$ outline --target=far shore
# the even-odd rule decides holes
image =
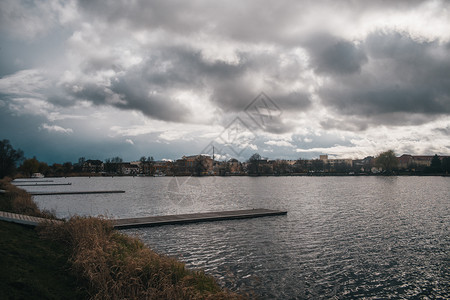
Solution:
[[[353,174],[345,173],[316,172],[312,172],[308,173],[301,173],[279,174],[238,174],[216,175],[200,175],[190,174],[157,176],[144,174],[136,174],[132,175],[118,174],[90,173],[73,173],[62,175],[48,175],[43,178],[59,178],[82,177],[192,177],[190,176],[197,177],[306,177],[310,176],[314,177],[358,177],[362,176],[365,177],[369,176],[378,177],[407,176],[429,176],[450,177],[450,174],[438,173],[412,172],[395,172],[387,174],[388,173],[357,173]],[[14,179],[29,179],[40,180],[35,178],[29,177],[18,176]]]

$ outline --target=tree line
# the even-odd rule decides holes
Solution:
[[[242,174],[257,175],[285,175],[299,173],[337,173],[342,174],[347,173],[370,173],[372,167],[378,168],[382,174],[398,174],[406,171],[399,168],[399,161],[392,149],[379,154],[377,157],[361,160],[362,163],[352,165],[343,162],[339,162],[331,164],[325,160],[317,159],[308,160],[300,158],[294,162],[283,160],[274,160],[270,161],[261,157],[258,153],[252,154],[245,164],[245,169],[242,170]],[[0,140],[0,178],[7,176],[13,176],[18,172],[24,176],[29,177],[34,173],[41,173],[47,176],[68,176],[74,174],[78,174],[95,172],[99,172],[100,169],[95,169],[95,165],[102,166],[102,171],[109,173],[120,173],[123,160],[119,156],[106,159],[104,162],[97,160],[87,160],[83,157],[79,158],[78,163],[66,162],[62,164],[55,163],[51,165],[37,160],[36,157],[26,159],[22,150],[18,149],[14,149],[8,140]],[[445,157],[441,158],[437,155],[434,155],[429,166],[409,166],[420,173],[441,174],[449,174],[450,170],[450,157]],[[200,156],[196,159],[193,169],[194,175],[205,174],[208,167]],[[144,169],[150,170],[155,158],[142,156],[139,160]],[[230,174],[229,165],[223,166],[222,164],[219,175]],[[90,170],[83,169],[87,162],[92,167]],[[175,175],[176,173],[176,163],[172,167]]]

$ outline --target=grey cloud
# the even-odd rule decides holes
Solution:
[[[137,1],[132,3],[121,1],[115,1],[106,3],[102,1],[98,1],[78,0],[79,7],[85,14],[108,23],[127,27],[131,29],[144,29],[148,30],[155,29],[162,29],[181,33],[190,31],[203,27],[208,16],[199,12],[207,9],[208,5],[202,6],[198,2],[175,1]]]
[[[76,99],[75,99],[68,94],[62,89],[55,88],[52,92],[47,95],[47,101],[57,106],[62,107],[70,107],[74,105],[76,101]]]
[[[250,55],[250,53],[238,53],[238,62],[228,63],[220,60],[212,61],[205,60],[200,51],[182,46],[176,46],[166,47],[150,48],[147,58],[139,64],[129,69],[118,72],[112,78],[110,87],[94,82],[75,82],[67,87],[67,91],[75,97],[90,101],[96,104],[109,104],[124,109],[133,109],[141,111],[148,116],[158,119],[172,121],[188,121],[195,112],[189,111],[188,107],[170,98],[171,91],[213,91],[209,100],[225,113],[234,112],[241,112],[254,97],[262,91],[255,89],[251,74],[256,73],[267,72],[268,88],[275,91],[274,95],[281,106],[286,109],[302,111],[310,108],[311,102],[309,94],[301,91],[284,91],[284,79],[291,80],[296,80],[292,73],[285,74],[279,69],[278,58],[279,52]],[[87,76],[97,68],[97,63],[87,59],[83,64]],[[73,92],[71,86],[75,85],[83,87]]]
[[[321,18],[325,9],[327,13],[336,12],[353,13],[348,15],[357,19],[364,13],[380,10],[403,11],[415,10],[423,1],[361,1],[297,1],[293,0],[275,1],[260,1],[254,0],[236,3],[225,1],[142,1],[112,1],[108,2],[100,1],[79,0],[78,3],[81,10],[92,18],[106,22],[111,25],[124,26],[132,30],[162,30],[173,33],[184,34],[191,34],[195,32],[211,32],[215,34],[234,41],[253,42],[274,42],[293,45],[298,38],[298,32],[304,32],[300,24],[306,24],[313,14]]]
[[[334,75],[332,83],[322,88],[319,92],[323,103],[339,113],[345,115],[364,116],[370,124],[422,124],[434,119],[437,115],[450,114],[450,53],[446,50],[449,44],[443,44],[436,41],[431,42],[417,41],[408,36],[397,33],[385,33],[375,32],[367,37],[364,43],[369,61],[360,74],[343,77]]]
[[[214,83],[218,81],[224,80],[224,81],[242,76],[249,67],[245,60],[241,57],[240,61],[236,64],[232,64],[221,61],[208,62],[203,59],[201,51],[199,51],[185,47],[172,47],[161,49],[162,56],[156,60],[162,59],[169,62],[172,66],[169,72],[170,79],[174,79],[179,82],[184,82],[190,84],[194,83],[196,86],[204,84],[205,79]]]
[[[444,128],[436,128],[435,131],[439,132],[445,135],[450,136],[450,126],[448,126]]]
[[[282,134],[290,132],[292,132],[295,127],[296,126],[289,122],[285,122],[285,120],[281,117],[275,117],[270,120],[266,122],[264,130],[267,132],[274,134]]]
[[[368,124],[367,120],[361,119],[354,119],[350,122],[342,120],[340,120],[332,118],[327,119],[320,122],[321,127],[325,129],[337,129],[345,131],[363,131],[369,128]]]
[[[387,112],[382,114],[363,116],[354,115],[350,118],[346,118],[342,119],[333,117],[331,116],[320,122],[321,127],[325,129],[336,129],[353,132],[364,131],[371,127],[380,125],[399,126],[418,126],[435,119],[434,118],[423,114],[415,114],[403,112]]]
[[[305,45],[312,59],[312,66],[317,73],[346,74],[359,73],[362,66],[368,61],[367,57],[362,48],[349,41],[327,34],[319,33],[320,34],[315,34],[306,41]]]
[[[291,132],[295,129],[295,125],[282,115],[285,111],[290,113],[295,112],[308,111],[312,106],[312,102],[309,94],[301,91],[289,92],[278,91],[268,95],[275,106],[269,105],[274,110],[270,116],[264,117],[264,122],[263,131],[275,134],[282,134]],[[251,125],[255,122],[262,122],[257,118],[253,121],[249,121]],[[250,103],[246,103],[248,106]]]
[[[71,95],[81,100],[86,100],[91,102],[97,105],[105,104],[108,97],[107,89],[103,86],[92,83],[87,83],[83,84],[79,84],[76,86],[82,86],[77,89],[72,89],[67,85],[67,92]]]
[[[87,74],[93,74],[103,70],[112,70],[116,72],[120,72],[123,68],[120,63],[121,62],[116,62],[117,58],[113,57],[94,57],[88,59],[82,63],[81,68],[82,71]]]
[[[213,81],[208,81],[214,92],[212,96],[212,101],[216,103],[220,108],[228,112],[240,112],[259,94],[264,91],[279,105],[281,109],[287,109],[295,111],[304,111],[310,109],[311,105],[311,94],[300,89],[292,89],[288,85],[299,81],[301,74],[306,70],[294,59],[290,60],[287,66],[281,66],[279,58],[283,53],[283,50],[260,53],[239,53],[240,58],[240,62],[239,66],[234,66],[236,72],[228,74],[230,76],[222,76]],[[261,74],[264,74],[264,86],[254,84],[253,77],[257,80],[261,78]]]
[[[24,1],[4,0],[0,2],[0,30],[7,32],[13,36],[28,39],[32,39],[37,36],[45,34],[56,22],[58,13],[48,1]]]
[[[289,110],[302,111],[307,110],[311,107],[312,103],[311,96],[309,93],[302,91],[296,91],[294,92],[290,92],[271,95],[272,99],[277,102],[282,110]]]
[[[137,110],[150,117],[161,120],[178,122],[187,121],[190,111],[180,103],[176,103],[168,96],[156,95],[152,95],[147,87],[145,87],[145,82],[137,76],[130,75],[127,77],[123,77],[117,80],[109,87],[93,84],[83,84],[82,89],[75,92],[69,91],[73,96],[81,100],[86,100],[91,102],[96,105],[111,105],[121,109],[132,110]]]
[[[190,49],[186,46],[154,47],[149,48],[147,58],[137,67],[124,71],[114,62],[114,58],[93,58],[83,63],[83,69],[87,74],[103,68],[122,71],[111,88],[112,93],[120,94],[125,103],[113,104],[121,108],[139,109],[149,116],[166,120],[188,120],[190,115],[185,108],[172,110],[164,107],[172,105],[179,107],[168,95],[169,90],[211,91],[211,100],[222,112],[239,112],[260,92],[261,86],[256,87],[250,79],[253,73],[264,74],[267,85],[261,88],[279,100],[281,107],[301,111],[311,108],[311,96],[303,91],[286,91],[286,83],[300,78],[302,67],[294,64],[290,69],[281,69],[277,56],[290,48],[292,41],[283,40],[283,31],[295,18],[300,19],[311,10],[315,11],[320,4],[308,6],[302,11],[298,5],[267,4],[262,10],[254,10],[254,6],[262,6],[255,2],[240,5],[237,14],[230,11],[237,8],[219,3],[212,5],[200,1],[187,3],[174,1],[125,3],[113,2],[106,4],[94,1],[80,1],[79,5],[85,12],[113,26],[122,26],[128,29],[162,30],[168,32],[190,35],[211,30],[213,35],[219,34],[223,40],[238,41],[278,42],[280,49],[264,53],[236,53],[240,60],[236,65],[220,61],[210,62],[203,60],[201,51]],[[428,109],[441,110],[448,100],[445,93],[432,104],[427,103],[425,108],[423,99],[434,98],[433,90],[425,88],[420,91],[414,90],[408,84],[390,85],[394,81],[386,75],[375,83],[371,81],[375,73],[387,71],[378,62],[380,55],[388,55],[398,67],[402,62],[390,54],[389,45],[397,43],[395,35],[391,40],[386,36],[379,37],[385,44],[377,42],[375,34],[359,45],[336,35],[321,33],[297,40],[297,45],[305,46],[311,58],[310,66],[319,75],[329,76],[333,83],[322,88],[319,93],[325,104],[332,107],[342,114],[357,115],[375,115],[392,112],[416,112]],[[343,1],[335,5],[341,9],[349,9],[351,3],[353,9],[362,11],[366,9],[408,9],[411,2],[398,2],[389,5],[384,1],[373,1],[369,6]],[[157,93],[152,100],[147,100],[149,90]],[[394,78],[400,79],[403,75],[391,70]],[[162,108],[162,114],[156,113],[156,108]],[[175,117],[177,112],[185,116]],[[233,19],[222,17],[232,15]],[[366,128],[360,124],[356,128]],[[91,95],[96,99],[99,95]],[[375,67],[369,64],[375,62]]]
[[[189,117],[192,113],[187,106],[172,98],[168,95],[160,94],[151,94],[146,85],[145,81],[140,80],[133,75],[126,78],[122,78],[112,84],[111,90],[122,98],[123,102],[119,102],[114,106],[121,108],[138,110],[148,116],[161,120],[179,122],[189,122]]]
[[[220,90],[222,83],[229,81],[235,82],[241,75],[244,69],[243,64],[233,65],[221,61],[211,62],[205,61],[199,51],[181,47],[161,47],[154,49],[150,49],[147,59],[130,69],[116,73],[112,78],[110,85],[92,82],[74,82],[65,89],[72,95],[80,99],[91,101],[95,104],[110,104],[122,109],[132,109],[141,111],[146,115],[156,119],[179,122],[188,122],[193,113],[189,110],[188,106],[170,97],[172,91],[200,91],[207,89]],[[87,75],[98,67],[96,61],[86,60],[83,65]],[[220,103],[225,107],[233,106],[233,104],[225,103],[229,99],[220,96]],[[83,88],[73,90],[75,85]],[[107,61],[102,59],[101,63]]]

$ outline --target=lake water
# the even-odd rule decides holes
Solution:
[[[126,230],[128,234],[137,235],[154,250],[180,259],[192,268],[200,268],[219,279],[221,284],[235,291],[252,292],[262,299],[294,299],[365,298],[370,299],[399,298],[450,299],[450,177],[436,177],[206,177],[200,178],[176,177],[119,177],[115,178],[57,178],[55,182],[71,182],[72,186],[38,187],[27,187],[28,191],[49,190],[98,190],[117,189],[126,190],[124,194],[48,196],[34,196],[35,200],[42,209],[54,210],[59,218],[74,215],[104,215],[110,217],[129,217],[254,208],[263,208],[287,210],[288,214],[283,216]]]

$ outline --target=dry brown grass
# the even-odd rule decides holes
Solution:
[[[21,214],[39,217],[48,218],[55,218],[52,213],[40,210],[37,205],[33,200],[30,194],[23,190],[11,184],[9,178],[5,178],[0,181],[0,189],[6,190],[6,194],[0,194],[0,210],[5,211]]]
[[[148,248],[136,238],[129,237],[114,230],[109,221],[97,218],[89,218],[75,217],[65,223],[55,226],[47,226],[40,231],[45,236],[60,240],[73,250],[71,261],[75,272],[79,277],[87,281],[92,299],[244,299],[244,297],[221,289],[211,276],[205,275],[203,271],[194,271],[186,269],[184,264],[172,258],[159,255]]]

